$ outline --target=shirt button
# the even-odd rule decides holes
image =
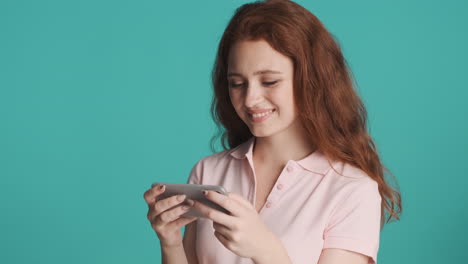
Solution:
[[[266,208],[270,208],[271,207],[271,203],[269,202],[267,202],[266,207]]]
[[[278,184],[277,187],[278,190],[280,190],[284,187],[283,186],[282,184]]]
[[[294,167],[290,165],[287,167],[287,171],[289,172],[293,172],[294,171]]]

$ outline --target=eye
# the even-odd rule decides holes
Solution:
[[[243,83],[229,83],[229,87],[230,87],[234,88],[239,87],[243,85]]]
[[[274,81],[270,82],[265,82],[262,84],[268,85],[266,86],[271,86],[277,83],[279,81]]]
[[[244,83],[235,83],[231,82],[230,84],[229,82],[229,87],[234,88],[236,88],[244,85]],[[264,85],[268,86],[272,86],[278,83],[280,81],[273,81],[271,82],[263,82]]]

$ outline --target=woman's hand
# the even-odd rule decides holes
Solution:
[[[159,238],[162,247],[168,248],[172,247],[183,246],[182,239],[182,235],[180,228],[199,218],[191,218],[179,217],[188,211],[189,207],[185,208],[182,206],[173,207],[183,202],[185,198],[185,194],[180,196],[175,195],[162,200],[157,199],[158,196],[165,191],[165,186],[161,189],[159,185],[151,188],[144,193],[144,198],[149,207],[147,217],[156,233]],[[169,208],[173,209],[168,210]]]
[[[207,191],[207,198],[228,210],[232,214],[228,215],[205,205],[199,202],[195,201],[193,207],[208,219],[212,220],[215,231],[214,235],[225,247],[237,255],[246,258],[256,259],[266,254],[269,249],[278,247],[278,240],[274,234],[270,231],[252,205],[240,195],[233,193],[228,193],[228,196],[220,194],[214,191]]]

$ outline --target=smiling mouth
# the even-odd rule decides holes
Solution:
[[[271,110],[263,112],[264,113],[258,113],[254,114],[248,113],[250,117],[257,118],[259,118],[267,115],[275,111],[275,109],[271,109]]]
[[[259,113],[251,114],[253,113],[248,113],[249,118],[254,122],[260,122],[266,119],[270,116],[277,110],[275,109],[271,109],[271,110],[263,112],[264,113]]]

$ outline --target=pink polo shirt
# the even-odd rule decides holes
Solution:
[[[314,264],[318,262],[321,252],[325,248],[337,248],[357,252],[372,257],[369,263],[376,263],[380,235],[381,201],[377,183],[361,170],[349,165],[338,162],[332,163],[334,168],[343,175],[337,174],[329,165],[325,157],[319,150],[298,161],[289,160],[279,176],[259,214],[266,225],[282,242],[294,264]],[[233,149],[220,152],[203,158],[193,167],[187,182],[191,184],[218,185],[223,186],[227,191],[239,194],[255,206],[256,179],[252,155],[255,136]],[[248,264],[253,263],[251,259],[239,257],[223,246],[214,235],[214,230],[211,219],[199,218],[197,222],[196,247],[199,264]]]

